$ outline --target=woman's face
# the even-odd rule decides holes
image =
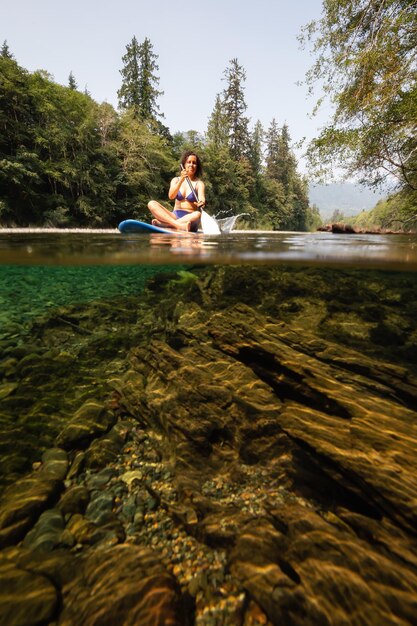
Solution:
[[[197,168],[197,158],[195,155],[191,155],[186,159],[185,164],[185,168],[187,172],[187,174],[191,175],[195,175]]]

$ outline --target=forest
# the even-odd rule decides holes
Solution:
[[[79,91],[75,78],[71,72],[66,86],[57,84],[46,71],[29,72],[20,66],[5,41],[0,54],[0,222],[1,226],[114,227],[125,218],[148,219],[147,203],[152,197],[169,206],[167,191],[170,179],[178,173],[180,155],[187,149],[196,150],[203,162],[209,212],[219,218],[246,212],[245,221],[253,228],[308,230],[320,223],[319,211],[309,206],[307,180],[298,173],[288,127],[273,120],[266,132],[258,121],[251,130],[244,95],[245,69],[233,58],[225,71],[226,87],[215,99],[214,107],[205,134],[190,130],[174,134],[163,124],[164,116],[158,107],[159,85],[157,56],[148,37],[141,44],[133,36],[122,59],[121,86],[118,92],[119,110],[107,103],[96,103],[89,93]]]
[[[347,179],[354,179],[373,188],[385,187],[390,190],[389,199],[378,203],[370,213],[359,215],[354,225],[361,227],[377,226],[402,230],[417,230],[417,16],[415,0],[324,0],[321,17],[305,26],[299,39],[303,46],[311,46],[315,60],[305,78],[311,93],[318,94],[316,110],[324,103],[331,103],[334,112],[325,126],[307,148],[310,177],[328,176],[334,168],[342,168]]]
[[[251,228],[313,230],[322,222],[317,208],[309,204],[307,178],[299,173],[288,126],[273,119],[265,129],[259,121],[251,123],[245,99],[246,72],[236,57],[230,60],[223,74],[225,89],[215,96],[212,112],[205,131],[189,130],[172,134],[157,103],[160,95],[157,55],[149,38],[140,43],[133,36],[121,61],[121,79],[117,110],[107,102],[97,103],[87,91],[82,92],[71,72],[66,86],[57,84],[45,69],[31,73],[19,65],[5,40],[0,51],[0,225],[7,226],[114,227],[122,218],[147,218],[147,203],[151,198],[167,204],[167,189],[171,178],[178,173],[180,154],[186,149],[196,150],[203,161],[209,213],[220,218],[245,213],[245,225]],[[300,46],[310,46],[315,60],[304,81],[311,94],[319,91],[315,111],[327,100],[331,102],[334,113],[320,133],[306,148],[310,179],[315,182],[330,180],[334,167],[344,172],[345,178],[376,188],[383,186],[390,189],[390,197],[359,220],[368,225],[408,230],[417,228],[417,16],[414,0],[325,0],[321,18],[306,25],[300,36]]]

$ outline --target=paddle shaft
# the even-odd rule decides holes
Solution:
[[[190,188],[194,195],[198,204],[199,199],[198,198],[197,190],[193,187],[190,179],[187,174],[187,176],[185,178],[190,187]],[[181,162],[181,169],[183,170],[185,169]]]

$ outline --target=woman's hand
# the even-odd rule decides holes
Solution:
[[[180,178],[181,185],[184,180],[185,180],[188,175],[186,169],[182,169],[180,173],[179,180]]]

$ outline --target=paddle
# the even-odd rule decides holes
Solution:
[[[201,226],[204,234],[208,234],[212,235],[217,234],[221,234],[221,231],[215,219],[212,217],[201,207]],[[193,186],[189,177],[186,175],[186,180],[198,203],[198,197],[197,190]],[[181,162],[181,169],[185,169]]]

